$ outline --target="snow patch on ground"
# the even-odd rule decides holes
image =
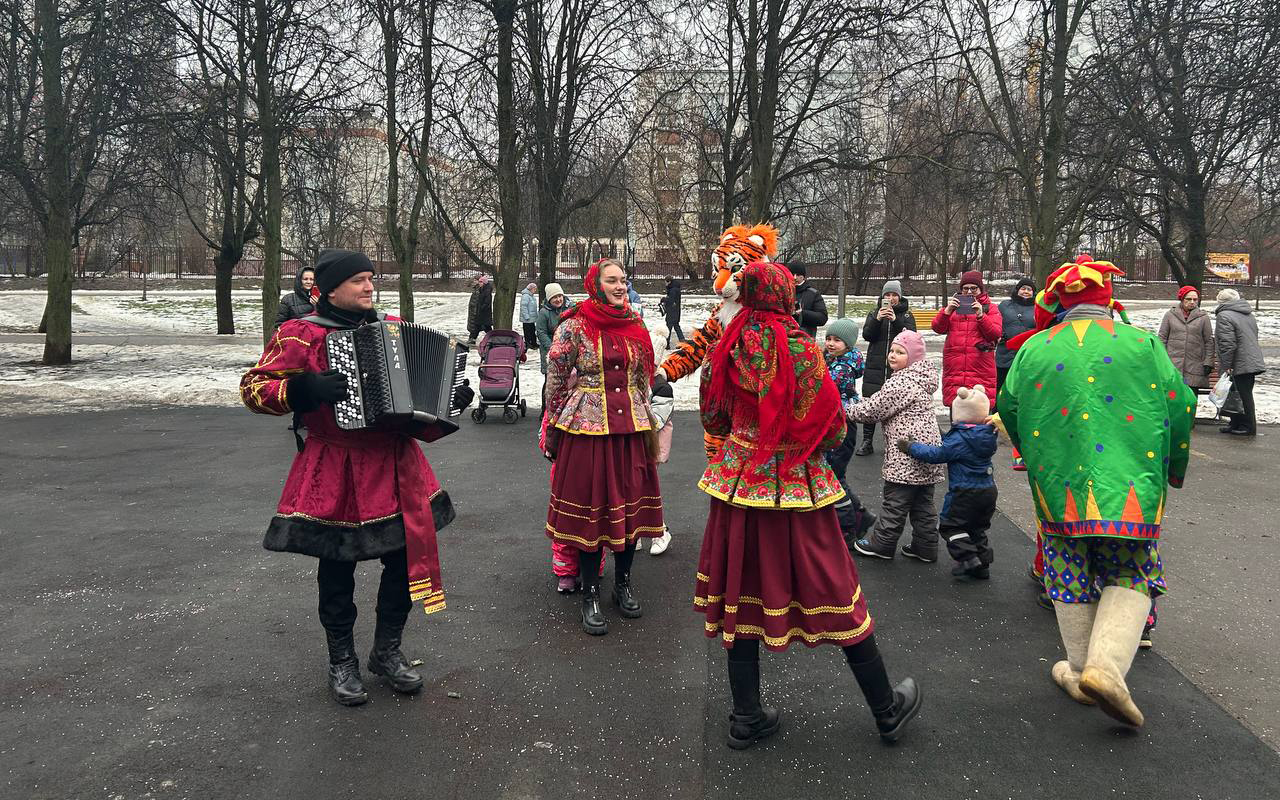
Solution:
[[[84,291],[74,293],[73,332],[81,336],[151,336],[151,341],[73,344],[73,365],[48,369],[37,364],[44,347],[40,339],[0,342],[0,415],[67,412],[154,405],[239,406],[238,380],[260,355],[260,294],[252,291],[233,292],[238,336],[216,337],[215,307],[210,292],[153,291],[144,303],[137,292]],[[465,338],[468,293],[440,292],[415,295],[416,321]],[[43,292],[1,292],[8,315],[0,339],[7,333],[35,333],[46,300]],[[1268,384],[1267,376],[1280,373],[1280,355],[1268,358],[1269,372],[1255,390],[1260,423],[1280,423],[1280,387]],[[530,407],[539,407],[543,381],[537,351],[531,351],[519,370],[521,394]],[[683,299],[682,328],[687,335],[706,321],[717,302],[712,295],[686,295]],[[1131,303],[1130,321],[1154,332],[1170,304],[1161,300]],[[1280,346],[1280,308],[1264,308],[1258,318],[1264,346]],[[673,384],[677,409],[698,409],[699,374]],[[850,297],[845,315],[861,321],[875,302],[876,297]],[[940,360],[944,338],[927,329],[922,332],[931,358]],[[394,294],[385,292],[378,308],[394,314],[399,309]],[[473,349],[468,361],[468,376],[476,387],[479,356]],[[651,324],[656,321],[657,298],[650,296],[645,304]],[[1202,399],[1201,416],[1213,416],[1212,408]],[[943,414],[940,391],[934,396]],[[165,335],[173,336],[173,343],[162,343]]]

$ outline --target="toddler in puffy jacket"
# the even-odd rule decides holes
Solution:
[[[897,440],[898,449],[921,462],[947,465],[948,489],[942,508],[939,531],[952,558],[957,562],[952,571],[953,576],[988,579],[993,553],[987,534],[996,507],[998,492],[993,477],[992,458],[999,446],[995,427],[987,422],[990,406],[989,399],[982,384],[971,388],[959,387],[952,404],[952,426],[939,445],[925,444],[907,439]]]
[[[940,466],[920,461],[893,447],[887,447],[884,456],[883,475],[885,480],[882,509],[877,525],[870,535],[854,542],[854,551],[866,556],[892,560],[908,516],[912,524],[912,542],[900,549],[904,556],[930,563],[936,561],[938,549],[938,519],[934,504],[934,485],[942,481],[943,471]],[[894,372],[877,392],[848,410],[850,421],[865,423],[883,423],[886,442],[907,439],[932,444],[941,444],[941,437],[934,409],[934,392],[939,388],[938,368],[926,359],[924,339],[914,330],[905,330],[897,335],[889,349],[888,365]]]
[[[859,328],[852,320],[841,318],[831,323],[826,330],[823,353],[829,373],[840,394],[842,406],[846,412],[859,401],[857,381],[864,373],[864,358],[857,346]],[[836,503],[835,508],[846,544],[852,550],[856,540],[873,526],[877,517],[867,510],[846,480],[847,469],[856,445],[857,426],[851,424],[841,445],[825,453],[825,458],[845,492],[846,497]]]

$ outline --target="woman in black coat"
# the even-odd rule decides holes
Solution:
[[[480,275],[469,300],[468,319],[467,327],[471,342],[474,343],[480,333],[493,331],[492,292],[492,285],[488,275]]]
[[[294,290],[282,296],[278,308],[275,324],[275,328],[279,328],[284,322],[308,316],[314,313],[314,307],[311,297],[311,291],[314,284],[314,269],[308,265],[299,269],[295,277]]]
[[[1002,334],[996,350],[996,392],[1001,387],[1014,359],[1015,352],[1009,350],[1006,345],[1007,340],[1034,328],[1034,300],[1036,292],[1035,282],[1031,279],[1024,277],[1018,281],[1011,293],[1010,298],[1000,303],[998,307],[1002,317]]]
[[[888,351],[893,339],[903,330],[916,330],[916,323],[898,280],[889,280],[884,285],[876,306],[868,313],[863,329],[862,337],[868,344],[862,388],[863,399],[872,395],[881,388],[891,372],[888,363]],[[863,441],[854,454],[860,456],[866,456],[873,453],[872,439],[875,428],[875,423],[863,424]]]

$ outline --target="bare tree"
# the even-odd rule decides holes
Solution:
[[[214,253],[216,325],[218,334],[235,334],[231,289],[234,270],[243,258],[247,246],[259,236],[264,193],[257,166],[261,163],[260,135],[252,107],[252,52],[250,10],[242,0],[200,0],[174,8],[172,19],[184,43],[185,57],[179,61],[180,102],[171,114],[165,178],[181,202],[187,219],[196,233]]]
[[[1081,28],[1092,0],[968,0],[958,3],[939,1],[938,17],[986,119],[979,133],[992,139],[1007,155],[1008,167],[1016,177],[1022,200],[1022,228],[1030,255],[1030,272],[1042,282],[1052,267],[1065,230],[1075,228],[1113,175],[1122,151],[1120,136],[1080,124],[1067,113],[1090,89],[1095,71],[1085,69],[1080,52]],[[1069,152],[1081,150],[1084,139],[1093,157],[1076,165],[1088,173],[1069,183],[1064,181],[1064,168]]]
[[[21,189],[42,231],[48,295],[43,326],[46,337],[42,363],[53,365],[71,362],[71,298],[74,250],[81,230],[110,221],[120,208],[112,199],[138,177],[138,154],[150,137],[144,131],[153,118],[153,105],[162,101],[167,89],[158,78],[158,65],[171,51],[155,4],[145,2],[123,4],[94,0],[72,2],[3,0],[0,11],[9,39],[0,53],[0,70],[5,78],[0,92],[5,118],[0,135],[0,171],[11,177]]]
[[[1206,252],[1214,232],[1210,226],[1215,191],[1235,192],[1240,180],[1266,145],[1270,122],[1280,110],[1275,91],[1276,76],[1280,74],[1280,16],[1267,0],[1124,0],[1098,0],[1094,23],[1103,75],[1097,106],[1111,111],[1113,124],[1131,141],[1140,157],[1126,160],[1120,195],[1129,219],[1153,238],[1178,281],[1199,286],[1203,277]]]

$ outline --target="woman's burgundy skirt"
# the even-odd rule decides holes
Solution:
[[[708,638],[719,634],[726,648],[739,638],[762,640],[768,649],[782,652],[795,640],[811,647],[825,642],[847,647],[872,634],[873,626],[858,580],[856,569],[843,539],[833,506],[810,511],[764,510],[734,506],[713,498],[700,554],[694,607],[705,616],[705,631]]]
[[[562,437],[551,477],[551,495],[545,530],[549,538],[584,551],[596,551],[603,547],[616,552],[633,545],[638,537],[658,537],[664,530],[662,505],[656,465],[647,458],[643,434],[586,435],[565,433]]]

